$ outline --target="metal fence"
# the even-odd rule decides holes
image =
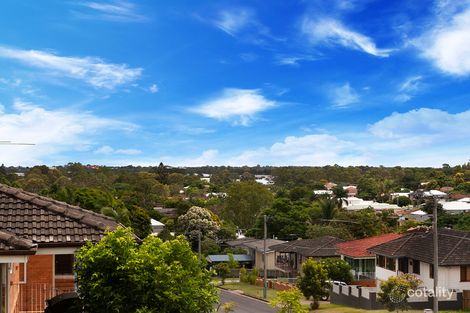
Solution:
[[[15,284],[10,286],[10,312],[15,313],[44,313],[46,306],[46,300],[61,294],[75,291],[75,288],[55,288],[49,284]]]

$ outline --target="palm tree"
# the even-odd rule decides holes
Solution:
[[[319,200],[319,206],[321,210],[322,214],[322,218],[326,220],[331,220],[335,218],[337,214],[338,210],[338,203],[336,199],[332,198],[324,198]]]

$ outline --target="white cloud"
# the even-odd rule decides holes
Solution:
[[[379,57],[388,57],[392,51],[391,49],[382,49],[378,48],[372,39],[362,34],[351,30],[346,27],[339,21],[332,19],[317,19],[305,18],[302,23],[302,31],[310,40],[314,44],[319,44],[323,43],[342,46],[350,49],[357,50]]]
[[[470,137],[470,110],[459,113],[453,114],[437,109],[422,108],[402,113],[396,112],[385,118],[371,125],[369,129],[373,135],[383,139],[398,139],[409,138],[414,139],[416,144],[420,144],[420,140],[426,141],[447,140],[457,140]]]
[[[395,98],[396,101],[401,102],[406,102],[412,99],[415,94],[422,88],[422,81],[423,77],[418,75],[419,76],[413,76],[408,78],[400,85],[398,89],[399,93]]]
[[[422,51],[422,56],[430,61],[439,69],[444,72],[452,75],[463,76],[470,74],[470,6],[468,1],[465,2],[466,8],[462,11],[456,13],[452,10],[455,15],[448,16],[448,12],[444,15],[448,18],[442,19],[438,18],[432,29],[424,34],[419,38],[414,40],[414,44]]]
[[[78,4],[94,12],[99,14],[95,15],[89,15],[85,13],[76,14],[81,17],[92,18],[97,18],[105,20],[120,22],[142,22],[147,21],[146,17],[136,12],[136,7],[134,3],[121,0],[116,1],[104,2],[86,2]]]
[[[149,88],[150,89],[148,89],[150,93],[155,93],[159,92],[159,88],[156,84],[152,84]]]
[[[280,165],[319,165],[340,163],[343,164],[360,164],[366,161],[363,157],[355,154],[354,149],[354,145],[350,142],[342,140],[334,136],[326,134],[315,134],[298,137],[294,136],[286,137],[282,142],[278,142],[267,148],[246,151],[235,157],[228,160],[228,164],[237,165],[254,165],[259,164]]]
[[[241,31],[246,28],[254,22],[255,18],[254,14],[251,10],[243,9],[233,9],[229,10],[223,10],[219,12],[218,17],[214,21],[214,25],[223,31],[232,36],[234,36]]]
[[[113,89],[113,88],[130,83],[140,78],[143,70],[140,68],[131,68],[126,64],[119,64],[105,63],[102,59],[94,57],[71,57],[59,56],[53,53],[49,52],[34,50],[25,50],[3,47],[0,46],[0,58],[5,58],[19,61],[30,66],[47,70],[59,75],[81,80],[97,88]]]
[[[13,165],[31,165],[43,163],[66,152],[78,151],[93,143],[93,138],[96,134],[108,131],[130,131],[135,130],[136,126],[132,124],[115,120],[98,117],[88,112],[81,112],[61,110],[50,110],[16,99],[12,110],[4,109],[0,114],[0,140],[11,140],[17,142],[32,142],[36,146],[0,146],[0,153],[3,163]]]
[[[349,106],[352,104],[359,102],[359,96],[355,90],[351,87],[349,83],[345,83],[344,85],[333,89],[330,95],[330,97],[333,103],[333,107],[340,108],[344,108]]]
[[[300,62],[307,61],[313,61],[318,59],[314,57],[307,55],[280,55],[276,57],[276,64],[281,65],[299,66]]]
[[[248,126],[255,117],[256,114],[276,106],[276,102],[265,98],[258,89],[240,89],[228,88],[223,90],[222,94],[218,97],[205,102],[191,110],[194,112],[209,118],[221,120],[232,120],[236,125]]]
[[[115,149],[107,145],[101,147],[96,150],[95,151],[96,154],[111,155],[137,155],[142,153],[142,151],[135,149]]]

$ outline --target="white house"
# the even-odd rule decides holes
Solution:
[[[411,232],[402,237],[373,247],[367,250],[377,255],[376,264],[376,279],[379,281],[387,280],[390,276],[394,276],[404,273],[412,273],[416,275],[421,279],[422,283],[421,287],[427,289],[433,289],[433,233],[431,229],[425,229]],[[438,239],[439,251],[438,283],[441,288],[453,289],[459,291],[470,292],[470,232],[459,231],[447,229],[439,229]]]
[[[400,209],[400,207],[394,204],[383,203],[379,203],[374,201],[368,201],[355,197],[347,197],[349,198],[344,198],[343,204],[343,208],[347,210],[351,210],[352,211],[365,209],[370,207],[374,209],[375,210],[396,210]]]
[[[470,212],[470,203],[462,201],[458,200],[460,201],[454,201],[446,202],[442,203],[443,209],[445,211],[449,213],[453,213],[455,214],[467,212]]]

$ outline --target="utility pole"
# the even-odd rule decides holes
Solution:
[[[266,256],[266,252],[267,246],[266,248],[267,234],[267,217],[268,216],[264,215],[264,238],[263,247],[264,245],[263,254],[263,261],[264,277],[263,281],[264,285],[263,292],[263,299],[267,299],[267,275]]]
[[[433,312],[435,313],[439,312],[438,293],[437,294],[438,288],[438,252],[438,240],[437,217],[437,207],[438,205],[437,198],[434,198],[433,217],[433,246],[434,250],[433,255],[433,277],[434,275],[433,282],[433,287],[434,291],[433,300]]]
[[[198,234],[198,255],[200,261],[201,259],[201,231],[199,231]]]

